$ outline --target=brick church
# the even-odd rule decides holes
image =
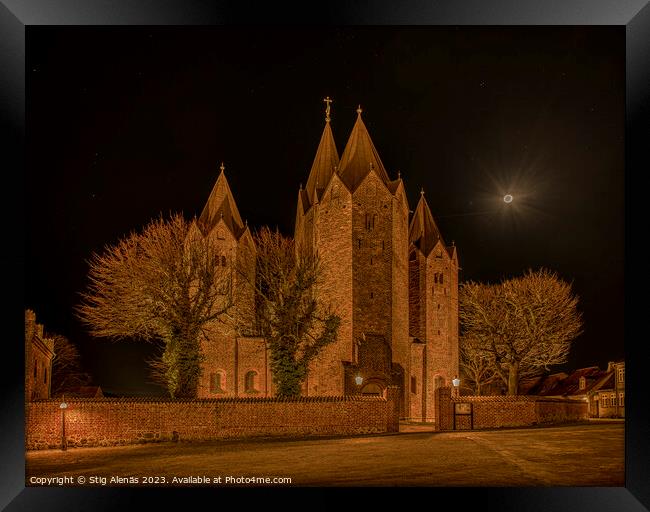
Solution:
[[[329,102],[327,98],[326,123],[306,183],[298,192],[294,238],[298,244],[315,252],[321,261],[322,278],[316,291],[322,301],[332,306],[341,319],[337,340],[324,348],[311,367],[302,395],[378,394],[391,384],[401,388],[401,416],[413,420],[434,421],[434,388],[449,385],[458,372],[458,259],[456,247],[445,243],[422,192],[412,213],[400,174],[393,180],[383,164],[363,121],[361,108],[357,109],[357,119],[341,156],[337,150],[330,125]],[[199,397],[242,396],[273,396],[274,390],[265,339],[238,335],[238,330],[219,322],[210,329],[202,345],[204,358]],[[231,267],[239,257],[254,257],[255,249],[250,229],[242,220],[222,167],[221,171],[197,224],[203,235],[212,238],[222,254],[221,263]],[[254,316],[252,296],[242,291],[236,296],[233,316],[243,321]]]

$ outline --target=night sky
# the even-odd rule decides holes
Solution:
[[[223,161],[240,212],[253,228],[268,224],[292,235],[298,186],[305,183],[324,124],[324,96],[332,97],[332,129],[341,155],[361,103],[365,122],[392,180],[400,170],[413,210],[422,186],[445,241],[457,243],[462,280],[494,281],[545,265],[573,283],[585,321],[585,333],[574,343],[568,363],[553,370],[570,370],[623,358],[624,161],[624,27],[439,27],[393,28],[189,27],[185,28],[117,27],[98,28],[29,26],[27,30],[26,307],[34,309],[47,331],[66,335],[79,346],[86,368],[107,393],[152,394],[162,391],[150,381],[144,360],[154,347],[140,342],[119,343],[91,338],[72,312],[87,281],[87,258],[162,213],[183,212],[188,218],[201,213]],[[501,199],[507,192],[516,199],[507,207]]]

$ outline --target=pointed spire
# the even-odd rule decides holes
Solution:
[[[334,172],[334,170],[339,163],[339,158],[329,121],[326,122],[310,172],[305,189],[311,202],[313,203],[316,190],[325,188]]]
[[[237,239],[240,236],[244,225],[228,183],[225,173],[225,167],[222,161],[220,168],[220,173],[201,214],[198,223],[206,235],[221,219],[223,219]]]
[[[346,185],[352,193],[370,171],[374,170],[383,181],[387,184],[390,180],[377,151],[372,141],[361,116],[361,106],[357,110],[358,116],[340,161],[339,168],[339,174]]]
[[[425,257],[428,256],[438,241],[444,242],[437,226],[434,220],[429,207],[424,196],[424,189],[422,189],[420,199],[417,206],[409,228],[409,241],[421,250]]]

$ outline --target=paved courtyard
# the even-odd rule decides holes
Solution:
[[[492,431],[452,432],[437,433],[407,426],[400,434],[329,439],[232,441],[194,444],[169,443],[102,448],[85,448],[28,452],[26,456],[26,485],[48,484],[54,486],[68,476],[62,485],[134,485],[202,485],[200,478],[208,477],[210,486],[228,485],[331,486],[624,486],[624,424],[603,422],[569,426]],[[251,477],[271,479],[255,483],[244,479]],[[272,480],[278,478],[290,478],[290,483]],[[111,476],[122,479],[111,482]]]

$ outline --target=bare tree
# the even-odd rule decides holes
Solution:
[[[161,350],[158,358],[150,362],[154,379],[165,386],[171,397],[194,397],[197,393],[201,359],[200,338],[207,323],[225,319],[232,304],[232,272],[219,265],[220,255],[210,239],[202,235],[195,221],[189,222],[176,213],[168,220],[160,218],[151,222],[139,233],[133,233],[111,246],[107,246],[102,254],[94,254],[90,261],[89,288],[82,296],[82,303],[76,310],[93,335],[118,340],[138,339],[160,344]]]
[[[271,353],[271,366],[278,395],[293,396],[300,394],[300,387],[307,375],[310,362],[316,357],[324,346],[335,341],[340,323],[340,318],[331,312],[328,305],[321,303],[315,296],[314,289],[320,274],[320,267],[318,258],[296,246],[294,240],[264,226],[254,237],[257,251],[254,287],[257,310],[257,320],[260,333],[266,337]]]
[[[476,341],[475,347],[488,358],[494,371],[508,387],[508,394],[517,395],[520,379],[538,375],[551,366],[565,362],[572,342],[582,331],[582,318],[577,309],[578,297],[572,293],[571,285],[558,278],[557,274],[545,269],[537,271],[530,270],[522,276],[506,280],[494,285],[470,282],[462,285],[459,293],[460,319],[463,335]]]
[[[70,391],[81,386],[87,386],[91,380],[90,375],[82,369],[81,357],[76,346],[65,336],[58,334],[49,334],[45,337],[53,339],[53,347],[54,355],[52,361],[51,390],[51,395],[53,396]]]
[[[463,377],[463,381],[468,382],[475,394],[481,396],[484,386],[492,383],[497,377],[494,368],[494,363],[493,358],[489,352],[480,349],[480,345],[474,340],[465,336],[459,340],[459,345],[460,367]]]

